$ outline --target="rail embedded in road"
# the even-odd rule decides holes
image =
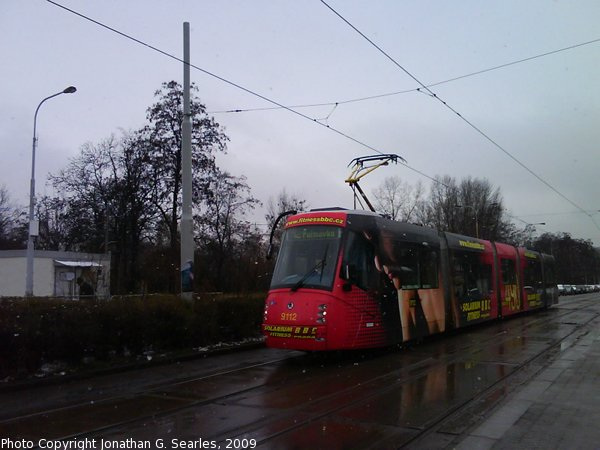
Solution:
[[[517,389],[578,340],[600,314],[600,302],[593,296],[568,299],[545,312],[471,328],[458,333],[397,349],[346,352],[321,355],[263,349],[244,353],[147,369],[77,382],[0,396],[4,406],[0,426],[0,435],[35,443],[42,439],[92,439],[126,443],[127,439],[153,446],[161,439],[167,449],[173,439],[199,446],[197,439],[225,446],[234,442],[248,446],[253,442],[260,448],[314,447],[315,443],[332,448],[376,448],[433,442],[441,436],[456,438],[467,432],[511,391]]]

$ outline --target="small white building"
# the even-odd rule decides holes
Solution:
[[[77,299],[82,295],[93,295],[99,298],[108,298],[110,294],[110,254],[99,254],[34,250],[33,291],[34,296],[47,296]],[[26,269],[27,263],[26,250],[2,250],[0,254],[0,297],[24,297],[26,286]]]

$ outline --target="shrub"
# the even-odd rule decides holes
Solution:
[[[84,300],[76,301],[48,298],[20,299],[0,299],[0,378],[34,373],[44,363],[58,360],[70,363],[77,363],[87,356],[100,361],[116,355],[137,356],[149,350],[157,352],[191,349],[221,342],[239,340],[260,335],[264,294],[237,296],[218,294],[204,294],[195,298],[192,302],[186,302],[173,295],[134,296],[114,297],[109,300]]]

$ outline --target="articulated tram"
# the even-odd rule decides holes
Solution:
[[[532,310],[546,308],[558,302],[558,291],[555,278],[553,257],[526,249],[390,220],[371,212],[335,209],[319,210],[288,216],[268,296],[265,303],[262,329],[269,347],[316,351],[382,347]]]

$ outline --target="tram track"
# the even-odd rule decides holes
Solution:
[[[321,411],[317,414],[313,414],[303,420],[293,420],[293,425],[282,428],[276,432],[263,437],[258,441],[260,445],[266,445],[279,437],[303,428],[306,424],[324,419],[340,411],[359,405],[396,388],[397,384],[413,381],[423,374],[429,366],[437,364],[447,364],[458,358],[448,357],[444,362],[433,358],[423,359],[416,363],[406,367],[399,371],[393,371],[361,382],[327,396],[323,396],[312,401],[307,401],[302,405],[302,409],[315,409]],[[223,429],[219,435],[209,436],[218,442],[224,435],[248,436],[252,437],[258,434],[252,431],[267,425],[271,418],[267,418],[262,421],[257,421],[246,427]],[[427,433],[427,430],[442,422],[459,411],[471,402],[476,401],[478,396],[473,396],[430,424],[427,429],[419,430],[414,440]],[[485,395],[488,390],[493,390],[495,386],[515,377],[516,373],[549,350],[549,348],[533,356],[518,366],[513,365],[513,370],[509,376],[502,378],[482,392],[479,396]],[[292,408],[277,416],[279,421],[288,420],[291,424],[293,418],[299,415],[299,408]],[[571,336],[577,330],[573,330],[560,341],[554,342],[550,349]],[[538,319],[528,323],[528,327],[539,326],[543,319]],[[331,408],[318,408],[324,404],[335,404],[338,406]],[[560,312],[560,317],[565,317],[573,313],[570,311]],[[382,384],[391,385],[386,389],[376,389],[375,387]],[[261,385],[246,392],[265,387]],[[401,371],[408,372],[409,375],[402,376]],[[228,398],[234,398],[242,393],[237,393]],[[490,340],[497,339],[498,335],[489,338]],[[356,391],[363,391],[362,396]],[[456,352],[461,353],[464,349]]]
[[[461,433],[475,415],[471,410],[478,404],[485,403],[491,408],[501,399],[496,392],[516,388],[544,368],[552,352],[570,339],[577,339],[577,332],[600,314],[591,310],[598,299],[579,299],[577,307],[555,307],[548,313],[530,314],[467,329],[395,351],[371,351],[361,358],[357,352],[338,358],[323,358],[294,353],[282,357],[231,368],[217,369],[200,375],[180,376],[164,382],[149,383],[131,391],[94,400],[87,400],[44,409],[0,420],[0,436],[19,435],[34,440],[39,437],[68,440],[101,437],[118,438],[126,436],[156,436],[183,418],[203,417],[204,412],[232,410],[252,416],[244,420],[226,420],[213,430],[198,424],[202,437],[220,442],[229,437],[242,436],[257,439],[260,448],[278,448],[290,436],[297,436],[315,424],[345,423],[353,427],[358,423],[368,426],[372,421],[361,412],[388,397],[402,400],[414,397],[414,386],[428,386],[428,379],[472,363],[486,373],[486,366],[506,366],[506,376],[483,380],[489,384],[458,400],[442,411],[438,409],[430,416],[410,425],[403,422],[402,412],[397,412],[399,424],[377,424],[382,436],[371,441],[370,448],[380,448],[391,442],[399,442],[398,446],[416,446],[430,435],[454,422],[461,422]],[[531,340],[549,340],[538,332],[550,321],[562,333],[560,338],[544,344],[544,348],[524,357],[519,353],[509,354],[508,358],[482,358],[489,347],[505,345],[510,351],[523,334]],[[73,427],[57,426],[75,420]],[[591,315],[584,321],[582,310]]]
[[[425,428],[411,427],[415,432],[414,436],[397,446],[398,448],[409,447],[416,443],[448,421],[464,412],[469,406],[481,399],[490,396],[500,386],[508,384],[512,380],[522,376],[522,371],[533,363],[551,352],[563,342],[578,332],[578,330],[596,318],[600,314],[596,314],[580,325],[561,339],[554,342],[548,347],[534,355],[518,365],[510,364],[512,368],[508,375],[499,379],[485,389],[450,409],[443,414],[429,422]],[[391,385],[386,388],[373,393],[369,396],[364,396],[330,409],[306,419],[302,422],[297,422],[292,426],[281,430],[277,433],[267,436],[258,442],[263,445],[268,443],[278,437],[302,428],[308,423],[321,420],[333,414],[368,402],[397,389],[397,385]],[[401,379],[397,378],[398,373],[392,372],[369,380],[362,384],[363,389],[370,383],[395,380],[401,383],[407,383],[418,379],[423,373],[414,373],[410,376]],[[466,348],[462,348],[453,355],[448,357],[443,361],[430,358],[412,367],[410,371],[412,372],[419,368],[425,368],[429,365],[436,364],[451,364],[462,358],[461,353]],[[502,332],[493,336],[486,340],[478,343],[485,345],[490,341],[496,340],[506,333]],[[334,394],[337,396],[351,398],[356,396],[350,395],[350,389]],[[390,439],[385,437],[382,442],[377,442],[368,448],[378,449]],[[538,369],[519,382],[523,382],[534,376],[546,366],[541,365]],[[527,324],[529,328],[540,325],[544,319],[537,319]],[[559,318],[569,316],[574,311],[560,311]],[[467,349],[473,350],[475,346],[471,345]],[[332,398],[328,398],[329,403],[334,403]]]
[[[453,433],[442,429],[450,422],[465,422],[464,417],[471,416],[476,403],[485,403],[485,400],[494,396],[500,386],[504,390],[503,397],[518,389],[525,383],[531,380],[548,366],[547,362],[535,366],[536,362],[556,352],[563,343],[575,337],[574,341],[588,334],[583,329],[600,316],[600,312],[596,312],[583,322],[562,322],[566,325],[574,325],[575,327],[570,333],[555,342],[550,346],[537,353],[517,366],[506,376],[499,379],[482,392],[465,401],[431,423],[412,438],[397,448],[420,448],[419,444],[428,436],[436,432],[440,432],[457,436],[463,434],[470,428],[476,425],[475,421],[468,427],[462,427],[461,433]],[[566,317],[582,309],[580,305],[576,310],[569,308],[561,309],[559,306],[555,308],[561,311],[560,317]],[[592,306],[598,303],[598,299],[583,299],[578,302]],[[498,399],[486,409],[491,411],[502,399]],[[509,383],[515,379],[519,379],[519,383]],[[507,386],[511,389],[506,390]]]
[[[235,391],[228,395],[223,395],[202,400],[177,399],[176,396],[169,396],[162,394],[170,388],[187,383],[200,382],[219,378],[227,375],[238,374],[257,368],[276,365],[284,361],[302,356],[295,353],[290,356],[269,360],[264,362],[218,371],[200,376],[189,376],[161,383],[152,383],[139,389],[123,394],[104,396],[100,398],[92,397],[84,401],[70,403],[56,407],[45,408],[31,412],[10,417],[6,417],[0,420],[0,436],[9,437],[18,434],[21,438],[28,437],[35,441],[34,436],[27,436],[27,429],[35,431],[40,422],[49,421],[52,428],[52,417],[62,417],[80,414],[82,410],[91,409],[106,409],[112,407],[118,408],[121,404],[130,403],[149,398],[172,400],[176,403],[181,400],[184,404],[164,409],[159,412],[154,411],[147,414],[138,415],[133,418],[119,421],[111,421],[106,425],[73,433],[63,434],[45,431],[44,439],[50,437],[57,440],[67,440],[83,438],[95,433],[110,429],[153,418],[169,415],[186,408],[199,406],[206,403],[223,400],[232,395],[238,394],[244,391]]]

